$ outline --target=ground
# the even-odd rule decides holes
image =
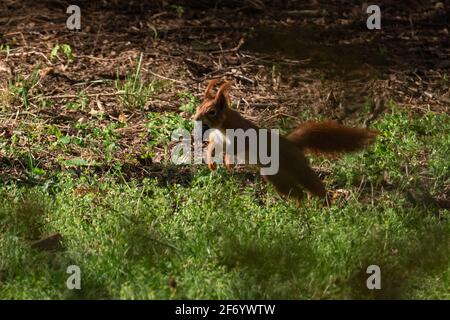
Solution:
[[[159,298],[287,299],[380,298],[450,298],[449,230],[450,184],[449,156],[450,148],[449,29],[450,1],[381,1],[382,30],[367,30],[365,4],[348,1],[217,1],[216,5],[197,0],[188,5],[173,1],[101,1],[78,1],[82,11],[82,31],[71,31],[66,28],[68,2],[60,1],[5,1],[0,6],[0,198],[0,298],[54,298],[58,299]],[[259,125],[287,132],[305,119],[331,119],[347,124],[375,128],[381,133],[374,147],[363,152],[333,159],[312,156],[312,163],[334,198],[331,208],[306,198],[301,208],[279,196],[251,170],[209,172],[205,165],[177,166],[170,163],[171,132],[178,128],[192,129],[191,117],[202,96],[208,78],[230,79],[234,82],[231,94],[232,106]],[[82,273],[82,290],[68,290],[66,284],[68,265],[78,265]],[[382,276],[382,290],[367,290],[367,266],[380,265]]]

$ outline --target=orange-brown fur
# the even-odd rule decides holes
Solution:
[[[335,154],[360,150],[374,142],[377,133],[371,130],[348,127],[329,121],[327,122],[306,122],[286,136],[280,136],[279,145],[279,169],[277,174],[262,176],[265,180],[271,182],[279,194],[293,198],[300,201],[303,196],[303,188],[310,192],[313,196],[326,197],[326,192],[323,183],[310,166],[304,152],[308,150],[325,154]],[[229,108],[229,100],[227,92],[231,86],[231,82],[224,82],[215,95],[210,93],[217,81],[212,79],[206,90],[203,103],[197,109],[194,119],[202,121],[211,128],[218,129],[224,134],[226,129],[259,129],[257,125],[245,118],[238,112]],[[215,164],[208,162],[208,166],[212,171],[216,168]],[[226,167],[230,165],[225,156]]]
[[[303,150],[307,150],[318,153],[327,154],[332,154],[357,151],[362,149],[374,142],[377,134],[376,131],[359,128],[355,128],[344,126],[332,121],[320,122],[314,122],[310,121],[303,124],[298,127],[285,138],[291,141],[299,148]]]

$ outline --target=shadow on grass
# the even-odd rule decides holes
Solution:
[[[0,209],[0,230],[9,231],[22,238],[29,240],[35,240],[40,238],[43,233],[43,227],[48,208],[44,200],[40,197],[31,193],[28,193],[23,195],[19,195],[16,201],[5,195],[0,194],[0,198],[3,205]]]
[[[76,264],[67,252],[37,249],[33,248],[33,240],[43,237],[46,216],[50,206],[43,197],[31,192],[26,192],[15,199],[10,196],[0,195],[2,202],[0,209],[0,230],[2,230],[2,245],[0,245],[0,284],[17,281],[22,282],[25,278],[29,283],[45,281],[53,288],[59,288],[63,293],[62,297],[68,299],[109,299],[110,295],[106,285],[88,274],[82,274],[82,290],[70,290],[66,288],[66,281],[69,276],[66,272],[67,266]],[[61,296],[59,291],[50,291],[50,295]],[[22,298],[22,293],[16,293]]]
[[[248,239],[244,240],[232,235],[222,243],[220,263],[224,265],[230,270],[238,270],[240,277],[239,282],[235,283],[234,291],[237,299],[293,299],[300,298],[304,291],[302,284],[298,279],[307,279],[310,272],[318,262],[311,247],[305,242],[287,238],[281,238],[275,239],[270,243]]]
[[[417,219],[415,227],[412,231],[412,235],[403,239],[395,240],[387,246],[384,238],[376,237],[367,244],[367,250],[358,257],[355,266],[359,264],[360,268],[354,268],[352,274],[342,285],[348,288],[348,296],[353,299],[404,299],[409,297],[411,290],[420,285],[418,277],[444,272],[450,265],[450,235],[448,225],[434,222],[428,225],[422,225],[425,221]],[[370,275],[366,273],[366,267],[373,264],[378,265],[381,271],[381,290],[367,290],[366,281]]]
[[[131,229],[129,228],[125,235],[125,242],[128,247],[126,251],[126,258],[132,261],[144,261],[148,267],[149,266],[156,265],[176,253],[177,248],[164,238],[157,230],[150,228],[144,223],[141,221],[134,225]]]
[[[359,242],[356,247],[346,251],[332,253],[337,257],[343,256],[338,261],[322,255],[319,251],[314,250],[314,237],[321,236],[313,234],[303,240],[275,235],[270,239],[261,239],[227,233],[221,247],[220,263],[230,271],[236,271],[238,275],[234,284],[234,294],[237,299],[326,299],[335,297],[348,299],[405,299],[411,297],[420,284],[421,279],[429,275],[438,274],[447,270],[450,262],[450,232],[447,224],[434,219],[429,220],[418,217],[407,223],[407,234],[392,234],[392,239],[386,240],[385,230],[370,235],[368,240]],[[369,265],[378,265],[381,270],[381,290],[370,290],[365,286],[370,275],[365,272]]]
[[[113,298],[108,288],[107,284],[97,277],[89,274],[83,274],[81,285],[81,289],[78,290],[76,289],[73,290],[65,289],[63,299],[70,300],[96,300],[111,299]],[[67,273],[67,278],[69,275]]]

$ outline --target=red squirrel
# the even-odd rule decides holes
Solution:
[[[331,121],[321,122],[310,121],[302,124],[286,136],[279,136],[279,168],[277,174],[267,175],[262,175],[263,179],[273,184],[277,192],[281,195],[296,199],[299,204],[303,196],[303,188],[316,197],[326,198],[326,191],[323,183],[311,167],[304,153],[310,151],[320,154],[333,155],[361,150],[374,142],[377,135],[377,131],[360,128],[347,127]],[[214,79],[210,81],[205,91],[203,103],[197,108],[194,120],[199,121],[214,130],[214,134],[210,134],[207,155],[207,162],[210,170],[215,170],[216,164],[212,161],[215,144],[225,142],[225,133],[227,129],[250,129],[261,130],[258,126],[244,117],[238,112],[230,108],[228,92],[231,86],[231,82],[226,82],[222,84],[215,95],[211,92],[218,80]],[[229,155],[225,154],[224,159],[226,167],[230,167]],[[248,142],[245,147],[248,152]]]

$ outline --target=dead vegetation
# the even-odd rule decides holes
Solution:
[[[192,105],[200,95],[208,78],[226,78],[235,81],[235,89],[232,94],[235,107],[252,119],[266,126],[289,128],[305,118],[318,117],[368,125],[389,108],[391,100],[412,112],[421,113],[429,110],[446,113],[450,112],[448,19],[450,5],[448,1],[410,1],[401,4],[391,1],[382,1],[382,30],[369,31],[365,26],[365,5],[346,1],[268,1],[218,2],[211,6],[200,0],[187,5],[180,2],[142,1],[125,4],[116,1],[78,1],[82,11],[82,31],[69,31],[65,26],[67,1],[20,1],[6,0],[0,6],[0,135],[23,151],[23,156],[0,155],[1,170],[17,177],[26,165],[24,158],[27,153],[40,168],[53,169],[62,161],[81,158],[94,162],[104,162],[104,153],[99,146],[60,149],[34,148],[37,144],[53,142],[46,129],[50,126],[62,136],[76,137],[84,134],[82,125],[111,131],[118,149],[111,153],[109,165],[115,161],[127,164],[133,170],[142,166],[141,157],[151,153],[152,165],[164,160],[164,145],[152,145],[156,152],[150,152],[147,142],[155,138],[145,129],[149,113],[165,115],[173,112],[189,120],[189,112],[179,110],[189,96]]]

